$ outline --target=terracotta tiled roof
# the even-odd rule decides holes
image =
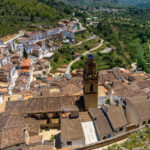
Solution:
[[[63,89],[62,87],[63,93],[63,95],[70,95],[70,96],[79,92],[80,90],[80,88],[79,88],[73,84],[67,84]]]
[[[107,119],[107,118],[103,112],[100,108],[90,108],[89,111],[94,121],[96,128],[96,130],[98,134],[99,138],[103,136],[105,136],[112,133],[113,131],[110,125],[108,120]]]
[[[137,112],[140,119],[141,120],[145,120],[143,121],[148,120],[150,119],[150,102],[147,96],[146,95],[142,95],[140,96],[135,96],[128,99],[133,105],[135,108]]]
[[[114,69],[113,67],[113,72],[116,78],[116,79],[120,79],[121,78],[123,74],[121,72],[120,68],[116,67]]]
[[[127,121],[125,115],[125,114],[122,107],[120,106],[107,106],[108,113],[109,119],[110,119],[114,129],[118,129],[119,128],[127,125]]]
[[[26,72],[24,73],[29,73],[31,71],[28,69],[23,69],[19,70],[19,73]]]
[[[24,59],[23,64],[22,62],[22,67],[26,66],[30,66],[30,59]]]
[[[144,81],[140,81],[136,84],[142,89],[150,87],[150,80],[142,80]]]
[[[52,97],[36,98],[32,98],[27,101],[15,101],[11,102],[11,101],[6,102],[6,112],[11,112],[13,110],[14,113],[23,113],[27,114],[34,113],[51,112],[59,112],[61,111],[61,107],[67,105],[71,105],[75,103],[75,101],[80,99],[80,96],[64,96],[60,97]]]
[[[92,121],[91,117],[89,116],[88,112],[79,112],[79,117],[82,123],[83,122],[87,122]]]
[[[2,65],[4,66],[0,67],[0,71],[10,72],[12,68],[16,67],[15,66],[11,64],[5,64],[7,65]]]
[[[11,146],[22,143],[25,143],[25,134],[24,129],[28,129],[26,130],[30,133],[38,134],[39,132],[40,127],[39,122],[34,119],[30,118],[25,118],[22,116],[17,114],[11,113],[1,113],[0,116],[0,148],[3,148]]]
[[[139,95],[141,95],[139,94],[143,92],[139,90],[133,90],[135,89],[125,86],[121,86],[123,87],[118,87],[120,88],[113,90],[115,91],[115,95],[122,97],[131,97],[135,95],[135,94]]]
[[[38,120],[36,120],[33,118],[27,117],[29,118],[25,118],[26,128],[29,133],[34,134],[38,134],[40,129],[40,125]]]
[[[83,131],[80,120],[79,118],[75,119],[70,119],[66,118],[68,119],[61,119],[61,139],[64,140],[84,140],[84,136]]]
[[[115,77],[113,73],[108,73],[106,74],[99,74],[99,82],[103,83],[107,81],[114,81],[115,79]]]
[[[2,148],[18,144],[23,143],[25,142],[25,138],[24,133],[25,123],[22,117],[21,117],[17,115],[2,113],[0,115],[0,136],[1,134],[0,139],[0,148]]]

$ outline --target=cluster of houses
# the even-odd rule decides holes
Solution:
[[[93,12],[91,13],[95,12],[94,13],[100,12],[113,13],[117,13],[126,11],[126,9],[119,8],[121,9],[117,8],[113,8],[103,7],[91,7],[87,9],[85,9],[89,12]]]
[[[48,52],[47,52],[45,56],[44,53],[46,48],[44,44],[44,41],[40,41],[36,43],[35,42],[34,47],[39,48],[39,49],[38,53],[36,50],[38,49],[34,49],[30,55],[27,50],[26,52],[28,53],[26,54],[28,58],[24,58],[24,50],[20,49],[15,49],[17,48],[12,49],[9,45],[10,43],[3,45],[1,45],[0,50],[1,54],[0,55],[0,94],[1,96],[6,95],[11,95],[22,90],[29,90],[31,81],[33,81],[35,76],[35,81],[36,79],[36,74],[37,70],[40,70],[40,74],[44,73],[45,70],[47,75],[47,72],[48,74],[50,68],[50,64],[49,59],[52,58],[53,54],[54,53]],[[39,62],[39,66],[37,69],[37,65]],[[2,103],[2,99],[1,97],[1,101]]]
[[[30,83],[38,78],[47,78],[47,76],[43,76],[47,74],[48,74],[51,68],[50,65],[49,61],[53,56],[54,55],[53,50],[57,49],[60,47],[54,41],[57,39],[63,41],[67,40],[70,42],[74,42],[75,36],[75,32],[77,31],[78,25],[77,27],[77,23],[78,22],[65,20],[66,21],[59,22],[57,27],[53,29],[49,30],[32,32],[26,32],[17,36],[16,37],[9,40],[10,41],[4,42],[0,41],[0,96],[8,94],[11,95],[16,93],[17,92],[30,89]],[[53,44],[50,46],[46,45],[46,40],[48,39]],[[2,99],[1,97],[1,101],[2,103]]]
[[[129,70],[116,67],[111,70],[96,71],[96,64],[94,63],[93,56],[89,55],[83,71],[81,70],[76,76],[69,80],[66,80],[62,78],[54,79],[51,78],[44,81],[38,80],[30,82],[30,89],[23,90],[18,93],[11,95],[3,95],[3,102],[0,106],[1,113],[0,114],[0,121],[4,121],[0,126],[0,149],[10,150],[9,149],[21,150],[42,148],[43,150],[52,149],[61,149],[65,148],[70,149],[82,146],[86,146],[110,139],[115,137],[121,135],[150,123],[150,78],[149,74],[143,73],[134,73]],[[19,76],[24,76],[28,74],[29,67],[30,61],[27,59],[23,61]],[[48,68],[45,60],[39,59],[36,68],[42,63],[41,67]],[[25,74],[21,74],[24,69]]]

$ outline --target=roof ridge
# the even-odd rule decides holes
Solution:
[[[11,117],[12,113],[12,111],[7,121],[6,122],[5,127],[7,127],[7,123],[8,123]],[[3,128],[4,128],[4,127],[3,126]]]

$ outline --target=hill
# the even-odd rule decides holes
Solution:
[[[8,0],[1,0],[0,3],[0,37],[2,37],[6,35],[18,32],[18,30],[30,28],[31,25],[43,25],[47,26],[51,24],[52,25],[56,24],[59,19],[60,21],[60,19],[68,16],[69,13],[70,15],[72,10],[71,7],[67,5],[62,2],[57,2],[54,0]]]

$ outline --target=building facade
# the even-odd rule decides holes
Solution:
[[[93,55],[89,55],[87,61],[85,65],[83,78],[84,80],[84,97],[85,109],[88,110],[90,108],[96,108],[98,105],[98,75],[96,69],[96,64],[95,64],[93,59]]]

